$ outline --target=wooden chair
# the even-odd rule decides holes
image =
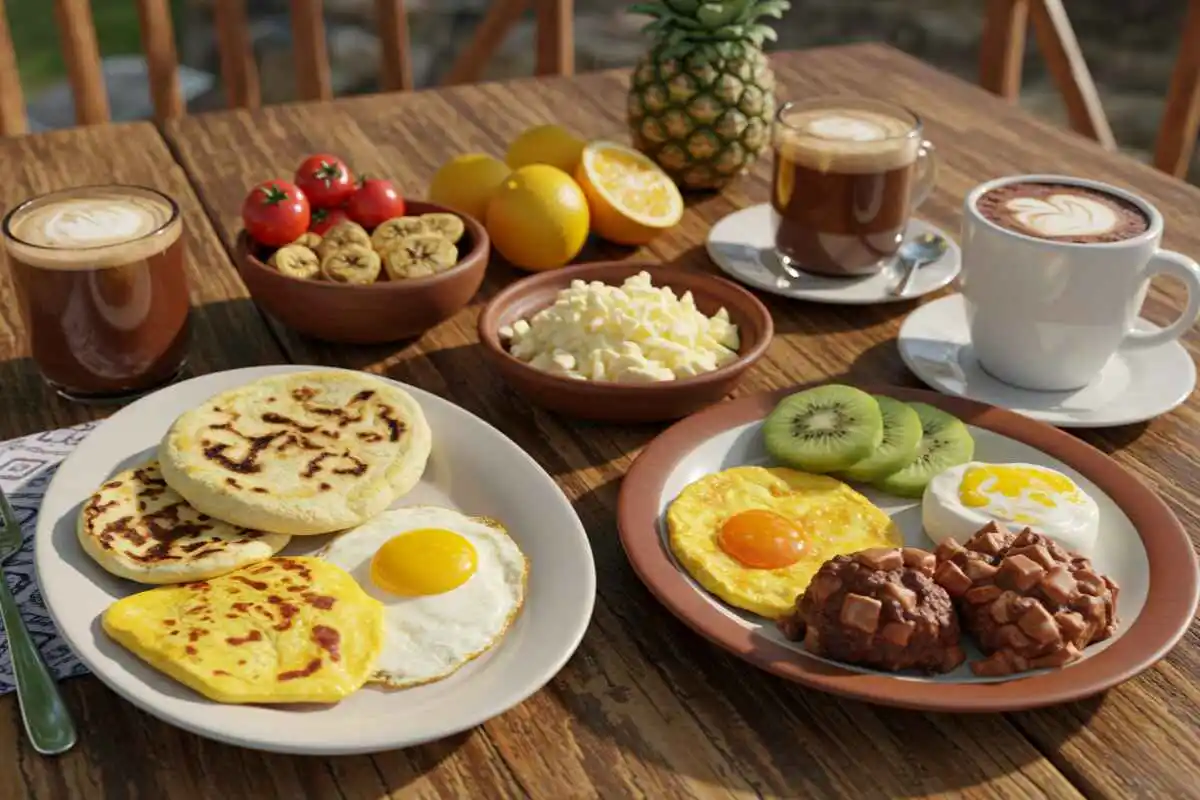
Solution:
[[[497,0],[489,9],[474,39],[451,70],[448,83],[476,79],[507,33],[532,3],[537,4],[537,74],[572,74],[574,69],[573,0]],[[89,0],[52,0],[68,77],[74,99],[77,125],[109,122],[110,111],[101,69],[101,60]],[[178,79],[178,64],[169,0],[136,0],[155,116],[160,121],[180,116],[185,112]],[[214,0],[214,17],[222,79],[230,107],[258,107],[261,103],[257,71],[249,36],[245,0]],[[309,57],[296,59],[296,75],[300,97],[309,100],[331,100],[332,92],[321,0],[291,0],[294,50]],[[376,0],[377,31],[382,43],[381,85],[387,91],[413,89],[413,78],[404,0]],[[4,2],[0,0],[0,135],[15,135],[27,132],[27,119]]]

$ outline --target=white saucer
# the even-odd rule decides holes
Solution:
[[[710,230],[706,244],[711,259],[729,276],[760,290],[796,299],[825,303],[854,305],[898,302],[912,299],[943,288],[955,278],[961,267],[961,252],[956,242],[944,231],[926,221],[911,219],[906,235],[913,236],[928,232],[937,233],[947,240],[948,248],[942,258],[919,268],[908,293],[903,297],[892,296],[888,291],[900,278],[897,268],[888,268],[874,275],[857,278],[832,278],[785,271],[774,251],[774,232],[770,205],[765,203],[746,208],[722,218]]]
[[[928,303],[913,311],[903,322],[898,338],[899,353],[908,368],[929,386],[943,392],[1003,407],[1062,428],[1115,426],[1144,421],[1168,412],[1184,402],[1196,386],[1196,369],[1190,354],[1176,341],[1147,350],[1119,351],[1088,386],[1071,392],[1044,392],[1021,389],[999,381],[981,369],[970,345],[964,298],[957,293]],[[1158,330],[1158,326],[1140,318],[1136,328],[1146,331]]]

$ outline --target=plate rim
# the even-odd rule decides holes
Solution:
[[[427,735],[388,739],[355,740],[347,744],[329,740],[329,744],[281,743],[240,736],[236,733],[210,725],[197,723],[158,708],[150,696],[130,692],[87,655],[87,646],[80,647],[66,631],[45,590],[42,562],[44,558],[57,558],[53,545],[53,535],[60,520],[39,514],[34,536],[34,569],[47,612],[56,629],[73,654],[89,669],[89,675],[98,679],[123,700],[174,727],[211,740],[255,750],[285,754],[327,756],[369,754],[404,748],[442,739],[474,728],[518,706],[543,689],[565,666],[578,649],[591,624],[596,603],[596,580],[595,560],[587,532],[570,499],[554,479],[528,452],[487,420],[435,393],[376,373],[365,373],[422,395],[428,395],[449,404],[458,412],[472,417],[509,443],[562,495],[564,502],[576,519],[581,548],[589,569],[577,579],[585,584],[586,608],[581,608],[577,625],[563,640],[560,651],[534,679],[514,695],[513,701],[494,710],[490,708],[466,714],[462,722]],[[130,403],[97,424],[84,441],[102,430],[120,415],[125,415],[143,399],[168,391],[176,391],[185,384],[234,373],[243,374],[246,382],[272,375],[316,370],[363,371],[331,366],[299,364],[273,364],[214,371],[171,384]],[[65,466],[79,453],[77,449],[60,463],[43,498],[51,496]],[[217,706],[226,705],[208,701],[197,693],[198,698]]]
[[[1150,486],[1105,453],[1051,425],[979,402],[920,389],[880,385],[859,385],[863,390],[935,405],[973,425],[1027,444],[1071,466],[1105,492],[1130,520],[1146,551],[1149,573],[1147,597],[1141,613],[1127,631],[1105,649],[1069,667],[1000,683],[952,683],[906,680],[894,676],[855,672],[814,659],[759,634],[715,607],[673,562],[658,528],[658,500],[673,469],[702,441],[727,430],[763,419],[781,398],[819,382],[754,394],[714,405],[671,426],[642,450],[623,480],[618,499],[618,532],[629,561],[644,584],[670,612],[705,638],[753,665],[784,678],[826,692],[888,706],[938,712],[998,712],[1030,709],[1087,698],[1128,680],[1163,659],[1186,633],[1200,603],[1196,553],[1181,523]]]

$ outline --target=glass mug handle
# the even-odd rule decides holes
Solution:
[[[938,172],[937,161],[933,144],[927,140],[922,140],[918,148],[915,164],[915,177],[911,200],[911,205],[914,210],[926,200],[936,183]]]

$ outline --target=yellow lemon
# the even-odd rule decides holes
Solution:
[[[518,136],[510,145],[505,160],[509,167],[515,169],[532,164],[545,164],[557,167],[569,175],[573,174],[580,160],[585,143],[560,125],[547,124],[529,128]]]
[[[676,185],[660,167],[642,153],[613,142],[598,141],[587,144],[575,176],[588,199],[594,231],[603,238],[620,244],[641,245],[648,242],[661,231],[678,223],[683,213],[683,199]]]
[[[483,222],[490,199],[495,190],[511,171],[505,164],[495,157],[480,153],[471,153],[455,157],[446,163],[435,173],[429,188],[429,197],[432,202],[447,206],[470,215]]]
[[[561,170],[547,165],[530,165],[513,171],[498,187],[488,207],[486,226],[493,245],[501,255],[516,266],[535,271],[549,270],[563,266],[578,254],[587,238],[589,227],[588,204],[581,189],[570,176]]]

